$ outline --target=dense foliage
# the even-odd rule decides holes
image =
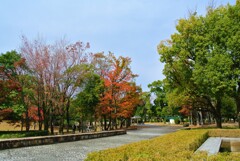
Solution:
[[[236,5],[221,6],[217,8],[209,7],[205,16],[201,16],[197,15],[197,12],[191,13],[188,18],[179,20],[177,26],[176,25],[177,32],[172,35],[170,40],[162,41],[157,48],[160,55],[160,61],[165,63],[164,74],[166,77],[164,84],[167,90],[168,105],[171,107],[180,107],[185,108],[184,113],[188,110],[196,110],[206,112],[210,112],[215,118],[218,127],[222,127],[222,115],[224,105],[224,100],[226,103],[226,99],[235,100],[237,111],[233,108],[234,104],[230,106],[235,114],[230,117],[235,120],[240,110],[240,88],[239,74],[240,69],[239,36],[240,20],[239,18],[240,4],[238,0]]]
[[[30,42],[26,37],[23,36],[21,50],[19,53],[15,51],[8,52],[0,55],[0,108],[1,120],[11,115],[11,119],[21,120],[27,131],[30,129],[30,122],[38,122],[38,130],[48,130],[49,128],[53,135],[55,125],[59,126],[59,133],[63,132],[65,126],[68,130],[75,122],[79,122],[80,126],[85,126],[89,121],[91,125],[94,119],[95,125],[102,125],[105,130],[109,129],[122,127],[125,122],[134,114],[135,110],[139,103],[141,91],[141,87],[137,86],[134,79],[137,75],[133,74],[130,66],[131,62],[130,58],[120,56],[118,58],[111,53],[104,55],[104,53],[99,53],[93,54],[86,51],[90,48],[89,43],[77,42],[73,44],[68,44],[66,40],[61,40],[53,44],[46,44],[40,38]]]

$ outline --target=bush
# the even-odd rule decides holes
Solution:
[[[220,153],[216,155],[208,156],[206,152],[201,152],[194,155],[194,152],[209,136],[240,137],[240,130],[212,129],[210,130],[202,129],[200,130],[183,130],[173,133],[155,138],[125,145],[119,147],[92,153],[89,154],[86,160],[89,161],[128,161],[158,161],[156,160],[166,161],[170,160],[177,161],[183,161],[190,160],[195,161],[202,160],[200,161],[207,160],[211,161],[222,160],[239,160],[240,156],[240,153]]]
[[[194,152],[207,138],[207,130],[183,130],[177,132],[162,136],[152,139],[125,145],[120,147],[92,153],[88,155],[87,161],[97,161],[102,160],[107,161],[134,160],[143,160],[141,161],[150,160],[189,160]]]
[[[203,160],[210,161],[239,161],[240,155],[239,153],[219,153],[216,155],[214,155],[208,156],[207,152],[202,152],[200,153],[199,153],[195,155],[193,155],[191,159],[194,161],[205,161]]]
[[[213,129],[209,130],[209,136],[212,137],[240,137],[240,129]]]
[[[177,119],[174,119],[175,124],[180,124],[180,119],[176,118]]]
[[[189,122],[189,119],[188,118],[184,118],[183,121],[184,122]]]

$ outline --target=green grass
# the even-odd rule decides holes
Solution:
[[[25,137],[25,135],[23,134],[2,134],[1,136],[0,134],[0,139],[4,139],[13,138],[18,138]]]
[[[28,131],[30,132],[22,131],[0,131],[0,139],[16,138],[26,137],[37,136],[43,136],[48,135],[48,131]]]
[[[217,131],[213,129],[202,129],[198,130],[183,130],[155,138],[125,145],[119,147],[101,151],[97,152],[90,153],[85,161],[170,161],[168,160],[175,161],[184,161],[189,160],[193,161],[198,160],[204,161],[205,160],[214,161],[223,160],[221,161],[229,160],[236,161],[240,160],[240,153],[219,153],[218,155],[208,156],[207,153],[202,153],[194,154],[194,151],[210,136],[215,136],[219,135],[223,136],[240,137],[240,130],[229,130],[223,129],[225,130],[216,129]]]

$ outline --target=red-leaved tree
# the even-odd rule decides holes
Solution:
[[[140,88],[135,85],[134,79],[137,75],[133,74],[130,67],[131,62],[130,58],[121,56],[117,59],[113,54],[109,53],[108,57],[110,65],[106,70],[107,71],[102,71],[103,75],[101,76],[104,81],[104,87],[105,85],[104,91],[102,94],[99,106],[98,112],[100,112],[104,119],[105,130],[115,127],[117,129],[118,120],[122,120],[120,121],[123,122],[123,120],[132,116],[135,109],[139,102]],[[107,118],[109,123],[107,124]]]

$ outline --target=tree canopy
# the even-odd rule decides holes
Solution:
[[[43,124],[45,130],[51,129],[52,134],[54,130],[54,124],[58,124],[60,134],[66,124],[68,131],[73,118],[76,121],[87,120],[91,122],[94,120],[102,122],[104,119],[104,129],[116,128],[119,120],[121,123],[121,128],[126,119],[130,119],[134,113],[137,105],[138,105],[141,92],[141,88],[137,86],[134,79],[137,75],[133,74],[130,65],[131,59],[127,57],[116,57],[112,52],[107,55],[103,53],[98,53],[94,54],[87,51],[90,47],[89,43],[78,42],[70,44],[64,39],[60,40],[53,44],[46,44],[43,40],[39,39],[32,41],[23,36],[22,41],[21,49],[19,53],[15,51],[8,52],[0,55],[0,111],[1,119],[11,113],[15,113],[18,118],[22,120],[22,125],[26,123],[26,130],[30,129],[30,121],[38,121],[40,131]],[[107,120],[109,123],[107,128]]]
[[[237,105],[240,100],[239,93],[239,47],[239,29],[240,21],[239,16],[240,6],[237,1],[236,5],[221,6],[217,8],[213,8],[209,7],[205,16],[201,16],[194,13],[190,14],[188,18],[179,20],[177,26],[176,25],[177,32],[172,35],[170,40],[162,41],[157,48],[160,55],[160,61],[165,63],[164,72],[166,78],[164,81],[168,90],[169,104],[182,107],[187,105],[197,109],[196,102],[206,102],[205,107],[214,114],[218,127],[221,127],[221,116],[222,102],[223,98],[227,96],[235,98]]]

